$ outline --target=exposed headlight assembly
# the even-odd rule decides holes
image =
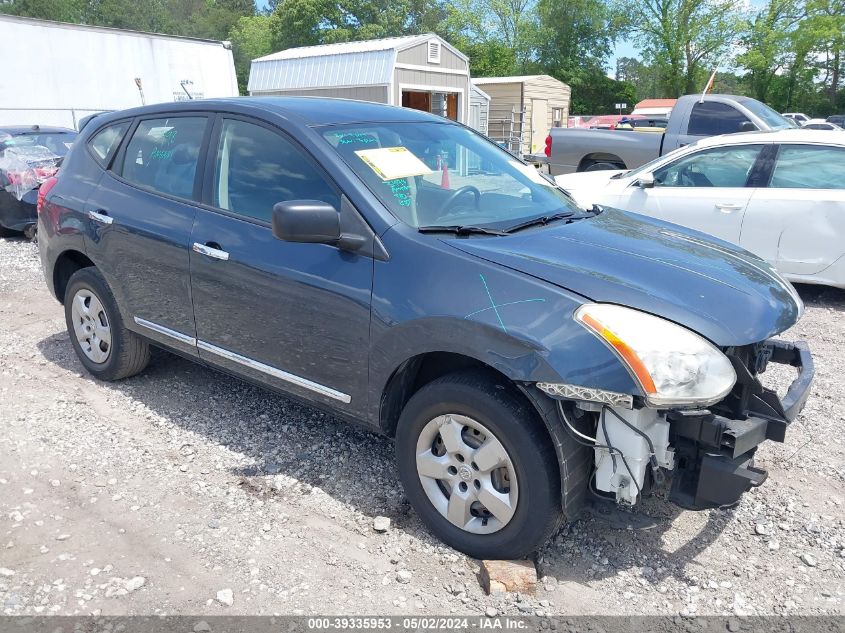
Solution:
[[[729,360],[719,349],[697,334],[670,321],[636,310],[612,304],[585,304],[575,312],[574,318],[611,348],[631,373],[644,392],[646,401],[650,407],[659,408],[690,405],[705,406],[718,402],[729,393],[736,381],[736,374]]]

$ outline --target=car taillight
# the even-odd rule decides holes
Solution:
[[[42,212],[47,194],[55,185],[58,181],[58,177],[51,176],[42,183],[38,191],[36,209],[39,214]]]
[[[547,157],[551,157],[552,141],[552,137],[550,133],[546,138],[545,141],[545,145],[544,152]]]
[[[5,172],[6,179],[10,185],[17,185],[23,182],[23,173],[9,170]]]

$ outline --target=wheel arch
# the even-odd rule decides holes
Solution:
[[[594,152],[584,156],[579,163],[576,171],[580,172],[585,170],[590,166],[596,163],[603,162],[614,163],[612,164],[620,165],[622,169],[626,168],[625,162],[617,155],[611,153],[601,152]]]
[[[554,401],[530,383],[512,379],[498,369],[477,358],[454,352],[435,351],[418,354],[401,363],[389,378],[383,390],[379,408],[379,424],[381,431],[390,437],[394,437],[401,412],[412,396],[423,387],[438,378],[456,372],[475,369],[488,373],[493,381],[503,383],[512,396],[526,403],[545,429],[547,438],[553,447],[556,455],[561,487],[561,508],[567,521],[577,516],[586,495],[592,452],[586,447],[574,441],[563,426]]]
[[[489,371],[491,375],[503,378],[510,384],[515,385],[504,373],[479,359],[461,353],[442,351],[431,351],[418,354],[403,361],[393,372],[387,381],[382,391],[378,409],[379,427],[384,434],[393,437],[402,411],[410,398],[425,385],[442,376],[468,369],[477,369]]]
[[[95,267],[94,262],[83,253],[77,250],[65,250],[57,257],[52,270],[52,277],[54,294],[60,303],[64,304],[64,297],[68,282],[74,273],[81,269],[89,267]]]

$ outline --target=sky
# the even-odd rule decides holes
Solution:
[[[607,75],[612,78],[615,78],[616,64],[617,59],[623,57],[629,57],[640,58],[640,51],[629,41],[621,41],[617,43],[609,61]]]

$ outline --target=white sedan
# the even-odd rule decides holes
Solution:
[[[806,129],[836,131],[843,131],[842,127],[826,120],[816,118],[818,119],[810,119],[800,124],[801,129]]]
[[[602,204],[651,216],[699,230],[738,245],[766,259],[791,281],[845,287],[845,134],[813,130],[790,129],[772,132],[741,133],[708,138],[677,150],[631,171],[582,172],[558,176],[555,180],[583,206]]]

